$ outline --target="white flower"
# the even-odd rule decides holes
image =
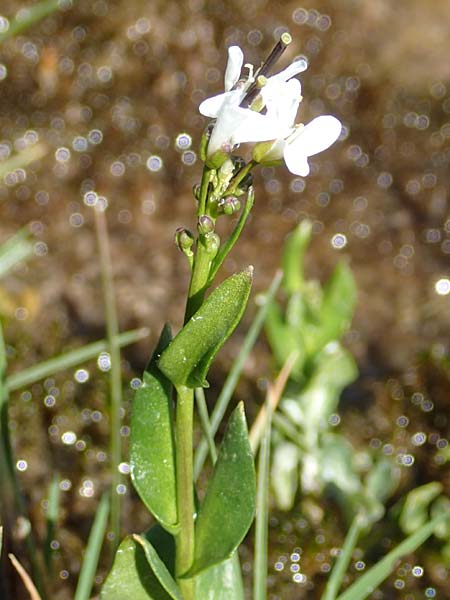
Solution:
[[[241,143],[264,141],[283,137],[289,133],[281,122],[267,104],[267,114],[261,114],[249,108],[244,108],[240,106],[254,80],[252,65],[245,65],[250,71],[246,79],[239,81],[243,63],[243,52],[238,46],[233,46],[228,49],[228,61],[224,78],[225,92],[207,99],[201,103],[199,109],[200,113],[216,120],[208,145],[208,158],[221,149],[226,152],[231,151],[234,146]],[[292,97],[292,93],[285,90],[287,85],[298,85],[298,96],[300,96],[300,84],[291,78],[306,69],[306,61],[299,59],[277,74],[268,78],[264,88],[273,95],[278,91],[280,98]],[[277,111],[281,105],[281,99],[276,106]]]
[[[343,126],[338,119],[330,115],[319,116],[306,125],[294,125],[296,115],[300,101],[300,83],[296,80],[289,80],[280,90],[269,83],[262,89],[261,93],[267,109],[267,117],[272,121],[273,127],[279,131],[279,135],[273,138],[273,142],[269,145],[265,144],[260,147],[256,146],[254,152],[254,158],[259,162],[266,162],[275,161],[283,158],[289,171],[294,174],[306,177],[310,172],[308,158],[325,150],[333,144],[339,137]],[[252,135],[249,130],[248,135]]]

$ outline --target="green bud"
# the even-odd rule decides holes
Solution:
[[[200,142],[199,153],[200,157],[203,162],[205,162],[207,158],[207,149],[209,141],[213,128],[214,124],[210,123],[206,128],[203,134]]]
[[[201,215],[198,220],[198,230],[201,235],[205,235],[205,236],[213,232],[214,230],[214,222],[209,216],[205,215]]]
[[[211,258],[215,257],[220,247],[220,237],[215,233],[211,233],[204,237],[203,242],[206,249],[209,254],[210,254]]]
[[[200,195],[201,185],[198,183],[194,185],[192,190],[193,192],[193,194],[196,200],[199,201]]]
[[[281,164],[283,153],[284,140],[273,140],[265,142],[260,142],[254,146],[252,155],[253,159],[260,164],[267,166],[273,166]]]
[[[221,199],[219,203],[219,208],[221,212],[226,215],[231,215],[239,211],[241,207],[241,203],[236,196],[228,196]]]
[[[194,238],[191,232],[183,227],[178,227],[175,233],[175,242],[180,251],[189,256],[193,254],[191,249],[194,243]]]

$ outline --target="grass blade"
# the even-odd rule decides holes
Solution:
[[[101,352],[109,350],[109,345],[107,340],[100,340],[77,349],[47,360],[6,378],[6,387],[8,392],[14,391],[29,385],[56,373],[56,372],[73,367],[94,358]],[[121,347],[134,343],[148,336],[149,331],[146,327],[125,332],[116,336],[116,344]]]
[[[28,258],[33,254],[33,245],[29,238],[29,232],[27,229],[23,229],[10,238],[0,246],[0,277],[2,277],[14,266],[19,262]]]
[[[17,13],[15,18],[11,21],[7,30],[0,35],[0,44],[10,38],[18,34],[58,9],[61,3],[60,0],[44,0],[32,6],[24,8]]]
[[[267,393],[266,404],[266,416],[264,424],[264,430],[261,439],[261,445],[259,454],[258,469],[257,497],[255,527],[254,569],[253,600],[265,600],[267,587],[268,541],[268,499],[270,456],[271,412],[271,397],[274,391],[271,385]]]
[[[350,563],[353,551],[358,541],[362,527],[361,517],[358,513],[354,518],[348,531],[341,551],[331,573],[321,600],[335,600],[342,584],[343,579]]]
[[[60,492],[59,483],[59,477],[58,473],[55,473],[51,482],[48,495],[48,504],[46,514],[47,531],[44,549],[44,560],[47,570],[51,571],[52,553],[51,543],[54,537],[59,511]]]
[[[104,493],[98,506],[92,528],[89,537],[82,565],[74,598],[74,600],[88,600],[90,596],[93,585],[99,557],[106,529],[109,510],[109,498],[107,493]]]
[[[338,598],[338,600],[363,600],[369,596],[393,571],[398,560],[404,556],[415,551],[420,546],[424,543],[426,539],[432,535],[435,528],[442,519],[446,517],[445,513],[439,515],[424,525],[397,546],[375,565],[371,568],[354,583],[342,594]]]
[[[226,380],[213,410],[210,421],[210,430],[213,437],[216,433],[226,411],[228,405],[238,381],[245,362],[254,345],[263,325],[268,307],[279,287],[282,276],[282,272],[277,272],[265,296],[264,301],[256,314],[245,338],[240,351],[232,367]],[[194,479],[197,479],[201,471],[208,452],[208,442],[203,438],[200,442],[195,453],[194,466]]]
[[[108,346],[111,358],[111,368],[109,373],[110,393],[110,458],[111,480],[111,508],[110,515],[111,529],[113,536],[113,549],[115,550],[119,544],[122,500],[118,492],[118,487],[121,481],[121,475],[119,470],[122,454],[122,441],[120,432],[122,399],[122,382],[120,348],[117,342],[118,330],[118,320],[115,296],[111,255],[108,232],[105,214],[101,208],[94,209],[97,239],[99,251],[104,300]]]
[[[9,552],[8,556],[21,579],[30,596],[30,600],[41,600],[41,597],[36,588],[31,578],[25,569],[15,556],[15,555]]]

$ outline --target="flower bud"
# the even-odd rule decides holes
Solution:
[[[213,128],[213,123],[209,123],[204,132],[201,139],[199,149],[199,154],[202,161],[204,162],[206,161],[207,153],[207,149],[209,141]]]
[[[219,203],[219,208],[223,214],[227,215],[231,215],[239,211],[241,207],[241,203],[236,196],[228,196],[221,199]]]
[[[208,216],[206,215],[201,215],[198,220],[198,230],[201,235],[207,235],[213,232],[214,230],[214,223],[212,219]]]
[[[204,245],[208,253],[210,254],[211,258],[215,257],[220,247],[220,237],[215,233],[211,233],[204,237]]]
[[[175,242],[180,251],[181,251],[187,255],[192,255],[192,251],[191,249],[194,243],[194,237],[190,231],[183,227],[178,227],[175,233]]]
[[[199,201],[200,196],[201,186],[198,182],[196,185],[195,183],[192,189],[193,193],[193,194],[196,200]]]

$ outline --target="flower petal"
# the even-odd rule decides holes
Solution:
[[[224,86],[226,92],[230,91],[239,79],[241,71],[244,58],[243,53],[239,46],[232,46],[228,48],[228,60],[224,78]]]
[[[287,81],[296,75],[306,70],[308,66],[306,60],[302,59],[298,59],[293,62],[284,70],[274,75],[269,78],[269,82],[274,81]]]
[[[232,137],[233,144],[249,142],[257,142],[273,140],[284,137],[284,129],[280,127],[280,123],[275,119],[271,118],[268,114],[264,115],[249,109],[239,109],[247,111],[245,117],[234,131]]]
[[[294,148],[303,155],[308,156],[312,156],[325,150],[331,146],[338,138],[342,129],[342,125],[338,119],[330,115],[324,115],[314,119],[309,123],[298,133],[293,133],[292,140],[288,140],[288,145]]]
[[[292,79],[285,83],[269,80],[266,85],[262,88],[261,93],[265,104],[267,108],[267,114],[272,118],[276,119],[280,124],[280,129],[284,129],[283,133],[278,137],[287,137],[294,123],[301,98],[301,83],[296,79]]]
[[[232,90],[234,91],[227,92],[213,96],[204,100],[199,107],[199,111],[202,115],[213,118],[217,118],[221,110],[225,104],[229,102],[234,100],[236,104],[239,104],[240,98],[242,95],[242,91],[238,90]]]
[[[310,170],[306,155],[301,153],[295,148],[294,144],[285,143],[283,154],[284,160],[289,171],[294,174],[300,176],[305,177],[309,174]]]

